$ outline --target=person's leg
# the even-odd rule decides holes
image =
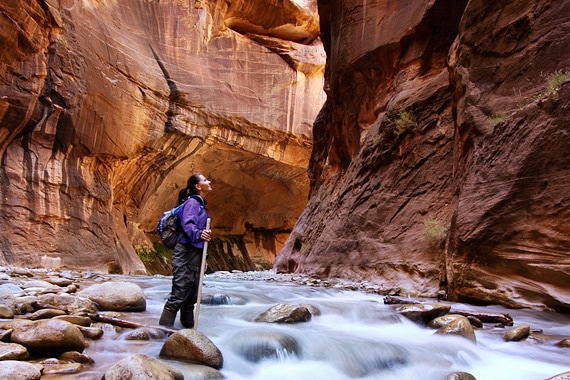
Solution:
[[[191,247],[190,252],[191,257],[189,261],[189,267],[192,272],[193,281],[188,290],[187,295],[180,308],[180,323],[186,328],[193,328],[195,319],[194,314],[194,306],[197,301],[198,287],[199,283],[200,267],[202,255],[202,251]]]
[[[159,325],[169,327],[173,327],[177,312],[164,307],[161,316],[159,320]]]
[[[188,293],[188,296],[181,306],[180,311],[180,321],[182,325],[186,328],[193,328],[195,319],[194,314],[194,306],[197,301],[197,277],[199,276],[199,272],[195,272],[195,280],[191,288]]]
[[[171,293],[165,304],[159,323],[161,325],[172,327],[173,325],[178,311],[187,298],[192,286],[195,281],[193,271],[189,269],[192,256],[189,247],[177,243],[173,250],[172,261],[172,271],[173,275]]]

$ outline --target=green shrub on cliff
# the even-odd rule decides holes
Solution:
[[[393,132],[395,137],[397,137],[402,133],[408,129],[415,124],[414,120],[413,115],[410,111],[401,111],[395,116],[393,121],[394,123],[394,127]]]
[[[442,221],[435,218],[430,217],[424,221],[424,239],[429,243],[431,247],[438,247],[444,240],[447,236],[448,229],[444,225]]]
[[[167,248],[162,244],[158,242],[154,242],[152,247],[145,246],[141,246],[135,247],[135,251],[143,263],[155,263],[161,261],[165,259],[169,261],[172,255],[172,251]]]
[[[544,91],[532,98],[535,100],[546,100],[556,102],[558,99],[558,93],[562,85],[566,82],[570,81],[570,73],[566,70],[559,70],[550,74],[545,77],[546,83],[546,87]]]
[[[566,71],[559,70],[551,74],[546,78],[547,80],[546,94],[545,95],[549,100],[558,101],[558,93],[562,84],[570,80],[570,74]]]

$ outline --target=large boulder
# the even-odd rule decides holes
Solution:
[[[217,369],[223,368],[223,357],[221,351],[216,347],[212,341],[203,334],[193,329],[182,329],[171,335],[165,342],[160,352],[160,356],[165,358],[170,359],[205,365]]]
[[[86,343],[83,335],[78,327],[66,321],[54,319],[36,321],[15,327],[11,335],[11,342],[20,344],[26,348],[33,355],[53,357],[67,351],[75,351],[82,352],[86,345]]]
[[[134,354],[123,359],[111,366],[105,373],[102,379],[105,380],[147,379],[178,380],[184,380],[184,375],[179,371],[171,367],[157,359],[147,355],[139,354]]]
[[[115,311],[144,311],[146,308],[146,299],[142,290],[138,285],[128,282],[116,282],[112,281],[99,284],[93,285],[79,292],[78,296],[90,299],[97,304],[100,310]]]

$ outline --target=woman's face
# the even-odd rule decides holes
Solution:
[[[202,175],[199,176],[200,179],[197,185],[196,186],[198,193],[200,193],[204,194],[212,190],[211,186],[211,182],[205,177]]]

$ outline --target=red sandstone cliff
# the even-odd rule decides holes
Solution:
[[[315,276],[362,279],[405,292],[430,295],[443,291],[452,300],[565,309],[570,308],[570,92],[570,2],[513,0],[508,2],[470,1],[324,1],[319,1],[322,37],[327,54],[326,83],[327,100],[314,125],[314,147],[310,163],[311,197],[275,264],[279,271],[308,273]]]
[[[25,265],[58,268],[63,267],[135,273],[145,271],[133,248],[148,245],[160,213],[175,204],[177,192],[195,170],[202,172],[212,180],[214,191],[209,199],[218,256],[233,258],[232,268],[252,269],[255,258],[271,262],[306,202],[309,183],[306,174],[313,121],[324,100],[323,77],[325,55],[318,37],[318,20],[315,2],[259,1],[86,0],[13,0],[0,3],[0,230],[0,265]]]
[[[0,4],[0,220],[0,264],[139,272],[145,271],[132,247],[147,244],[159,213],[174,202],[175,194],[191,172],[201,170],[213,180],[215,190],[209,200],[218,242],[212,245],[237,268],[250,269],[252,255],[271,260],[305,205],[310,179],[310,199],[274,264],[278,270],[371,281],[389,290],[431,295],[444,290],[450,299],[566,309],[570,306],[569,132],[570,3],[550,1],[319,1],[320,35],[327,53],[325,106],[322,90],[323,55],[320,49],[318,19],[311,1],[142,1],[17,0]]]

